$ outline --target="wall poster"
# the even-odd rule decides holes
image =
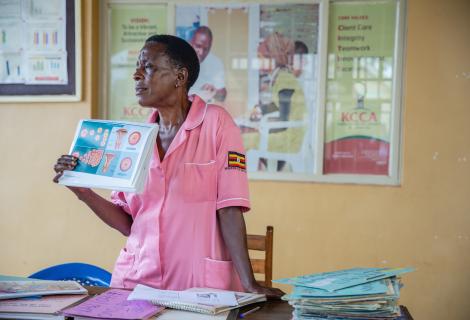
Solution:
[[[397,10],[397,2],[393,0],[381,0],[377,1],[364,1],[332,2],[329,7],[328,58],[326,102],[325,136],[323,174],[346,174],[389,175],[393,117],[395,107],[393,94],[395,74]]]
[[[198,94],[207,101],[219,104],[226,108],[240,127],[247,155],[247,170],[261,177],[266,176],[289,174],[313,174],[317,80],[319,75],[317,71],[320,7],[319,3],[293,3],[285,4],[176,5],[176,34],[191,43],[198,54],[201,64],[200,76],[190,92]]]
[[[162,33],[168,33],[167,26],[167,6],[164,4],[135,4],[107,3],[108,24],[107,35],[108,42],[107,81],[106,118],[114,120],[135,121],[145,121],[150,113],[151,109],[147,108],[141,108],[138,104],[135,96],[133,74],[135,72],[136,64],[139,52],[147,38],[153,34]]]
[[[80,77],[80,0],[52,0],[48,1],[36,0],[1,0],[0,5],[0,101],[76,101],[81,98]]]
[[[107,0],[104,4],[103,38],[109,40],[104,45],[105,69],[103,73],[105,93],[102,104],[106,109],[102,114],[106,119],[129,121],[145,121],[150,110],[139,106],[135,97],[132,77],[138,53],[147,37],[153,34],[164,33],[174,34],[188,41],[198,54],[201,68],[199,77],[188,93],[199,95],[208,102],[220,105],[230,113],[241,131],[246,153],[247,169],[250,179],[309,181],[343,183],[399,184],[401,129],[401,94],[406,1],[402,0],[295,0],[283,2],[252,1],[216,3],[148,0],[134,3],[129,0]]]

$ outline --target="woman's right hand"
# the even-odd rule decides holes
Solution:
[[[74,156],[70,155],[62,155],[57,161],[55,165],[54,166],[54,171],[56,172],[56,176],[53,178],[53,182],[58,183],[60,178],[63,174],[64,170],[73,170],[76,166],[78,162],[78,158]]]
[[[53,178],[53,182],[58,183],[60,178],[63,174],[64,170],[73,170],[78,163],[78,158],[74,156],[70,155],[62,155],[57,161],[54,167],[54,171],[56,172],[56,176]],[[92,193],[91,189],[87,188],[67,186],[70,190],[76,194],[81,200],[84,195]]]

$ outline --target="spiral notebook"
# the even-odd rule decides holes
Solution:
[[[192,312],[167,308],[160,313],[159,313],[155,320],[182,320],[180,319],[189,320],[236,320],[238,316],[238,309],[234,309],[216,314],[215,315]]]
[[[160,290],[139,284],[134,289],[128,299],[131,300],[146,300],[158,305],[174,309],[214,315],[244,306],[249,304],[266,301],[266,296],[262,294],[249,293],[229,291],[209,288],[192,288],[185,291],[178,291]],[[232,294],[236,300],[235,303],[226,304],[217,304],[217,299],[221,298],[224,294],[228,295]],[[211,298],[205,303],[198,303],[185,293],[196,293],[203,300]]]

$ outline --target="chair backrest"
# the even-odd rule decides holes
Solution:
[[[64,263],[43,269],[29,276],[31,278],[45,280],[73,280],[78,282],[82,285],[89,286],[98,286],[109,287],[111,279],[111,273],[99,267],[90,264],[82,263]]]
[[[250,258],[251,265],[255,274],[264,274],[264,281],[257,280],[259,284],[269,287],[273,286],[271,282],[272,278],[272,271],[273,249],[273,226],[267,226],[265,235],[247,235],[247,244],[249,250],[264,251],[264,259],[256,258]]]

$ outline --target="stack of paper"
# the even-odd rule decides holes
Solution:
[[[59,313],[61,310],[80,301],[88,297],[87,295],[48,295],[48,296],[14,299],[0,300],[0,319],[48,319],[61,320],[65,317]]]
[[[60,281],[38,280],[21,277],[6,276],[0,275],[0,319],[65,319],[59,312],[64,308],[76,303],[87,297],[87,290],[78,283],[74,281]]]
[[[63,281],[41,280],[35,280],[31,281],[0,281],[0,300],[5,299],[24,297],[64,294],[87,294],[87,290],[81,286],[78,282],[72,281]]]
[[[412,271],[412,268],[399,268],[395,269],[383,268],[355,268],[346,270],[331,272],[312,274],[291,278],[272,280],[275,282],[294,285],[294,291],[282,298],[294,307],[293,315],[295,319],[327,319],[332,320],[367,319],[395,319],[401,316],[398,304],[401,284],[398,275]]]
[[[205,288],[194,288],[184,291],[161,290],[138,284],[134,289],[128,299],[131,300],[145,300],[150,301],[155,304],[175,309],[215,315],[233,309],[246,305],[258,302],[266,301],[266,296],[262,294],[247,293]]]
[[[119,122],[103,120],[81,120],[78,124],[73,142],[70,149],[70,154],[78,158],[78,164],[73,171],[65,171],[58,183],[65,185],[72,186],[109,189],[137,193],[141,192],[145,185],[149,163],[156,140],[158,129],[156,124],[126,122]]]

